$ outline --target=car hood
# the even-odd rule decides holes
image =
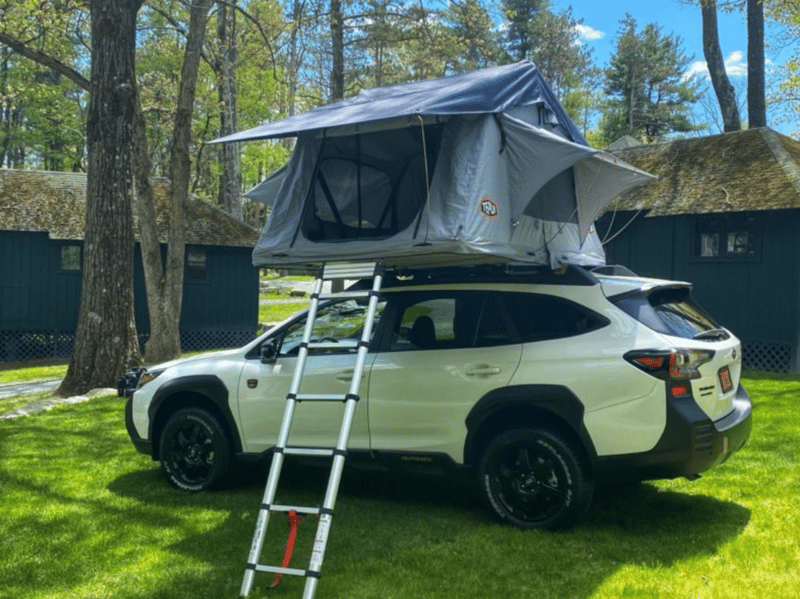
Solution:
[[[218,351],[205,353],[185,358],[180,358],[173,360],[149,366],[147,366],[147,371],[164,370],[176,366],[180,366],[202,361],[207,360],[216,360],[239,353],[240,349],[236,348],[236,349]]]

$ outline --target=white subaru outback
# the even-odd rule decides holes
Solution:
[[[693,302],[688,283],[640,278],[608,267],[593,272],[571,266],[561,275],[548,270],[517,272],[491,267],[429,271],[385,278],[351,434],[347,461],[415,472],[474,472],[488,506],[499,518],[524,528],[558,529],[573,525],[588,510],[596,483],[683,477],[691,478],[724,461],[745,444],[751,431],[751,404],[740,380],[742,351],[738,339],[717,324]],[[122,377],[119,393],[127,396],[126,427],[136,449],[160,461],[168,480],[178,488],[195,491],[222,485],[238,461],[269,457],[276,442],[306,316],[300,312],[244,347],[166,363]],[[301,389],[303,393],[344,393],[353,376],[353,340],[359,339],[367,306],[357,300],[343,299],[321,304],[311,338],[330,342],[309,355]],[[335,446],[342,410],[336,402],[296,408],[291,442],[293,446]]]

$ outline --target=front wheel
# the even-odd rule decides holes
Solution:
[[[503,520],[522,528],[535,528],[551,530],[568,528],[580,519],[588,509],[593,495],[593,485],[588,473],[576,450],[558,435],[543,429],[517,429],[500,434],[490,442],[483,453],[479,470],[482,492],[490,508]]]
[[[228,438],[222,426],[214,415],[202,408],[186,408],[177,412],[168,419],[160,438],[160,457],[162,468],[170,483],[177,488],[189,491],[198,491],[219,486],[230,474],[232,463],[232,452]]]

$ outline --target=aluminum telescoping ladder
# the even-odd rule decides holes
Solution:
[[[313,599],[319,580],[335,503],[343,470],[349,437],[359,395],[359,390],[373,327],[383,275],[383,267],[375,263],[355,263],[323,266],[314,282],[303,336],[291,384],[286,400],[285,410],[262,501],[241,589],[241,596],[247,596],[251,590],[257,571],[306,577],[303,599]],[[312,342],[311,337],[320,300],[332,298],[369,298],[368,307],[360,340],[357,346],[353,375],[348,393],[343,395],[300,394],[300,390],[309,349],[321,349],[342,348],[341,344],[322,341]],[[271,511],[319,515],[319,520],[308,568],[298,569],[258,564]],[[274,502],[285,455],[332,457],[331,470],[322,506],[318,507],[279,505]],[[289,446],[288,441],[296,404],[303,401],[314,402],[337,401],[344,402],[344,411],[336,447],[314,448]],[[372,290],[327,294],[321,294],[324,281],[342,279],[358,279],[373,278]]]

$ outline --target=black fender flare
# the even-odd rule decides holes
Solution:
[[[493,423],[504,423],[505,428],[512,423],[523,425],[533,425],[542,420],[551,423],[557,423],[582,444],[587,457],[593,461],[597,454],[590,436],[584,425],[584,405],[570,389],[561,385],[532,384],[511,386],[495,389],[484,395],[471,409],[465,420],[467,431],[464,448],[464,464],[475,465],[480,458],[479,449],[494,435]]]
[[[229,392],[223,381],[215,375],[191,375],[176,378],[166,382],[156,391],[148,407],[149,427],[149,437],[153,443],[153,451],[156,452],[158,443],[154,436],[154,428],[157,416],[164,403],[177,394],[190,394],[202,397],[215,406],[223,418],[236,452],[242,452],[241,442],[238,431],[229,402]]]

